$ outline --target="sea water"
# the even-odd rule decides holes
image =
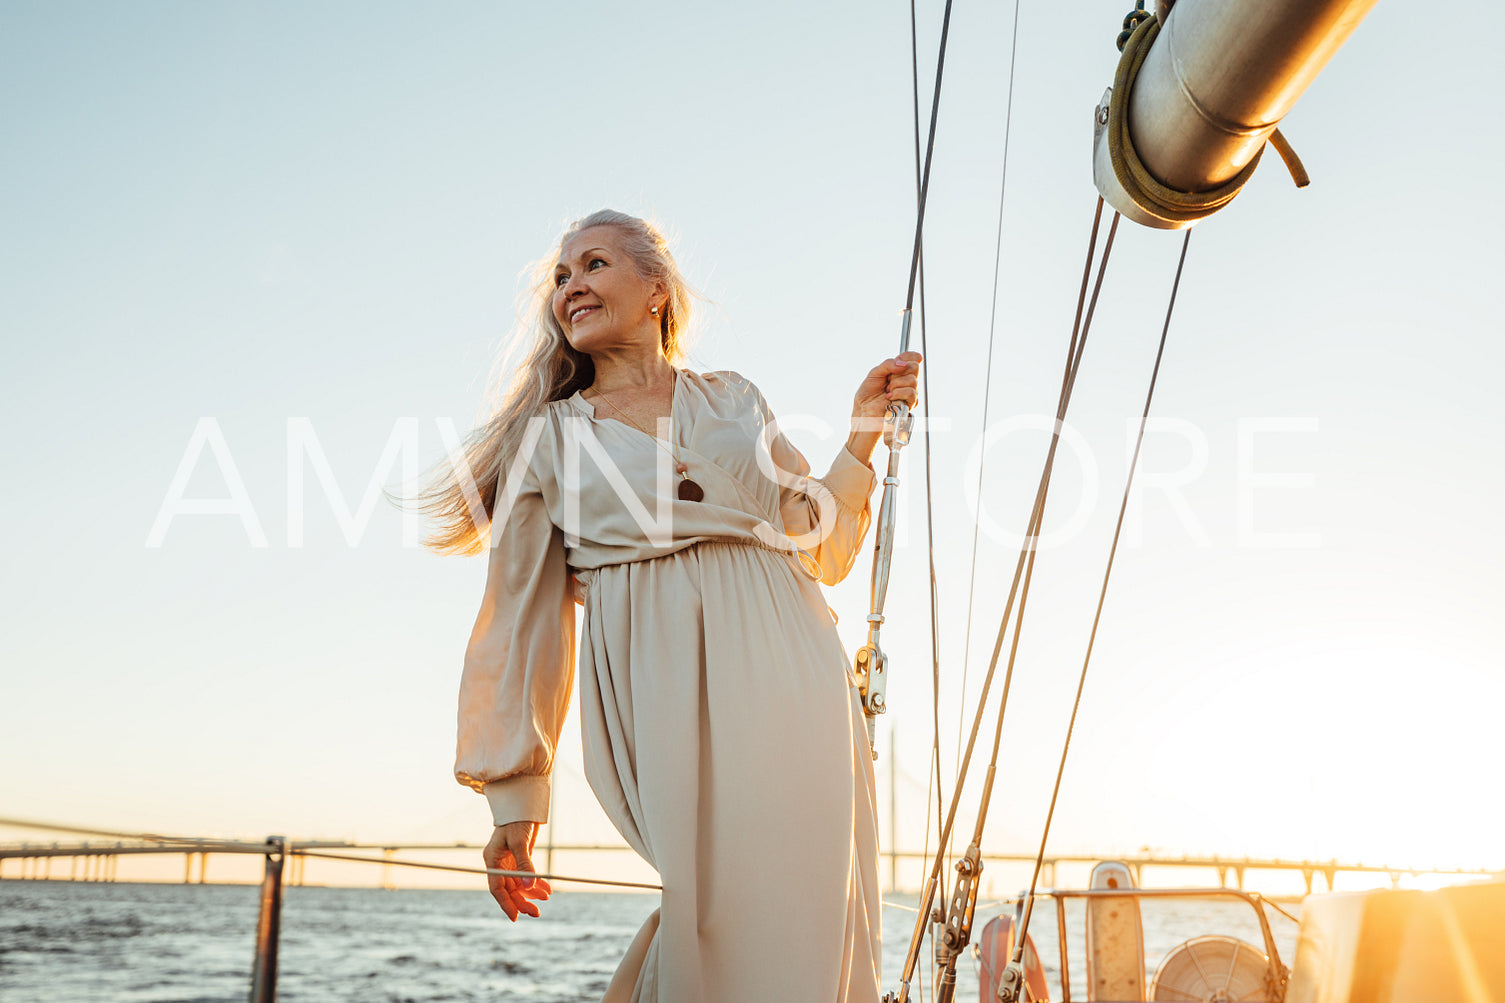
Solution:
[[[401,1003],[427,1001],[517,1001],[523,1003],[598,1000],[633,934],[658,903],[658,894],[556,892],[538,918],[509,924],[486,892],[292,887],[285,889],[277,997],[284,1003]],[[199,1003],[247,1000],[258,910],[258,888],[250,886],[0,880],[0,1000],[4,1003]],[[1261,946],[1259,923],[1247,904],[1200,900],[1143,904],[1148,974],[1166,951],[1192,936],[1222,932]],[[884,989],[895,989],[914,924],[914,896],[885,896],[883,959]],[[1055,904],[1047,900],[1038,905],[1030,929],[1059,999]],[[1073,998],[1084,999],[1080,900],[1067,909]],[[978,1001],[978,961],[970,949],[958,964],[957,1001]],[[1283,962],[1290,964],[1295,926],[1276,916],[1272,923]],[[1007,907],[998,902],[981,904],[974,930]],[[789,923],[799,923],[798,893],[791,893]],[[923,999],[933,998],[926,976]]]

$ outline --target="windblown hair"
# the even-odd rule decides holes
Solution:
[[[491,416],[465,439],[462,456],[451,456],[448,469],[438,475],[413,498],[418,508],[438,522],[438,527],[423,543],[438,553],[472,555],[486,549],[501,479],[518,450],[528,419],[541,413],[548,403],[567,398],[594,383],[594,360],[571,347],[552,310],[555,270],[565,242],[585,228],[611,225],[621,238],[621,246],[641,278],[662,281],[668,293],[660,317],[661,349],[670,363],[677,365],[685,359],[683,341],[690,314],[691,293],[662,234],[647,220],[605,208],[576,221],[567,228],[552,254],[540,262],[511,348],[527,345],[525,359],[516,367]],[[477,496],[485,518],[471,511]]]

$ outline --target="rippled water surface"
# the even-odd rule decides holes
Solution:
[[[484,892],[288,887],[282,921],[279,999],[285,1003],[400,1003],[404,1001],[574,1001],[598,999],[634,932],[657,904],[657,894],[555,893],[539,920],[509,924]],[[258,889],[250,886],[0,881],[0,999],[8,1003],[243,1001],[247,998],[258,908]],[[1170,946],[1198,933],[1223,932],[1259,943],[1258,927],[1247,908],[1199,901],[1145,906],[1145,932],[1151,967]],[[884,987],[894,989],[909,939],[913,913],[885,907]],[[1056,991],[1055,909],[1047,903],[1031,927]],[[957,1000],[978,1000],[976,959],[969,954],[959,966]],[[1295,928],[1281,920],[1275,927],[1287,965]],[[976,925],[978,932],[998,908],[982,908]],[[1071,977],[1079,999],[1082,974],[1073,960]],[[1079,931],[1080,904],[1068,914]],[[1080,953],[1079,936],[1068,933],[1074,952]]]

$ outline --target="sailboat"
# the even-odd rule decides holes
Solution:
[[[1163,0],[1152,14],[1141,0],[1124,20],[1117,74],[1094,111],[1093,176],[1099,195],[1052,436],[967,746],[938,835],[899,986],[884,1003],[908,1003],[927,931],[933,941],[937,1001],[947,1003],[956,995],[956,963],[971,941],[983,860],[981,841],[999,764],[999,743],[1056,452],[1119,221],[1186,232],[1159,345],[1163,352],[1192,227],[1233,203],[1271,146],[1300,188],[1309,182],[1304,166],[1277,126],[1374,5],[1375,0],[1275,0],[1254,6],[1225,0]],[[1141,445],[1161,364],[1157,355],[1080,678],[1029,889],[1020,895],[1014,915],[997,918],[984,932],[983,1003],[1049,999],[1044,966],[1028,931],[1038,898],[1055,900],[1061,1000],[1072,999],[1065,902],[1084,898],[1087,999],[1124,1003],[1165,1000],[1367,1003],[1407,999],[1483,1001],[1505,997],[1505,965],[1491,939],[1505,916],[1505,883],[1422,892],[1382,891],[1309,897],[1303,911],[1294,971],[1281,961],[1260,896],[1226,890],[1137,890],[1127,867],[1108,861],[1094,869],[1089,889],[1038,893],[1038,880]],[[891,408],[890,453],[876,528],[868,635],[854,662],[872,739],[885,705],[890,666],[881,638],[892,555],[900,452],[910,439],[910,410],[899,403]],[[1263,944],[1217,935],[1195,936],[1168,952],[1148,981],[1140,904],[1147,898],[1221,895],[1239,896],[1255,910]],[[943,873],[960,799],[1012,618],[1013,637],[976,824],[947,896]],[[908,350],[950,10],[947,4],[930,113],[930,141],[922,161],[917,159],[918,216],[899,350]],[[1104,203],[1114,212],[1100,256],[1097,248]]]
[[[1085,98],[1076,98],[1081,104],[1078,117],[1061,122],[1061,131],[1071,134],[1079,138],[1071,140],[1082,150],[1081,164],[1088,164],[1087,155],[1094,129],[1094,123],[1090,120],[1096,110],[1093,103],[1096,93],[1108,80],[1098,80],[1092,76],[1087,78],[1078,78],[1073,87],[1073,92],[1081,92],[1085,89]],[[515,41],[520,38],[528,38],[527,33],[516,30],[512,32],[500,33],[496,36],[489,36],[484,32],[474,32],[476,39],[475,49],[483,52],[483,59],[492,63],[509,63],[516,59],[520,59],[527,54],[524,50],[528,50],[531,45],[518,45]],[[704,120],[720,108],[718,102],[737,92],[737,88],[728,83],[720,87],[686,87],[682,77],[676,77],[670,86],[679,87],[686,90],[694,90],[696,98],[702,98],[705,104],[693,105],[690,111],[680,110],[675,119],[681,122],[694,122],[697,128],[703,127]],[[140,157],[134,158],[144,166],[161,163],[156,151],[152,151],[152,158],[145,155],[151,144],[167,134],[167,128],[140,128],[141,120],[125,118],[120,120],[118,128],[111,128],[99,131],[98,136],[107,139],[114,136],[124,136],[129,133],[144,137]],[[369,95],[361,95],[361,99],[356,99],[352,94],[348,104],[353,108],[365,108],[367,104],[378,105],[382,102],[378,100],[385,92],[394,95],[401,92],[402,80],[396,72],[405,60],[393,59],[388,59],[388,50],[378,50],[378,55],[389,62],[394,72],[393,76],[400,84],[394,84],[394,90],[375,90]],[[132,713],[124,716],[138,718],[145,723],[142,730],[158,730],[176,735],[175,724],[169,724],[170,718],[161,718],[161,724],[147,713],[147,702],[141,702],[135,703],[127,708]],[[1229,215],[1239,212],[1260,212],[1261,206],[1251,200],[1258,196],[1254,191],[1246,191],[1246,194],[1240,194],[1239,198],[1232,203],[1224,214],[1219,214],[1219,220],[1207,220],[1207,226],[1211,227],[1218,223]],[[296,105],[303,104],[309,104],[318,109],[320,113],[327,113],[331,105],[320,104],[312,101],[292,101],[288,100],[286,108],[275,108],[275,113],[270,113],[263,116],[250,116],[251,122],[282,122],[283,114],[295,110]],[[271,74],[271,72],[260,72],[247,80],[247,85],[243,88],[249,92],[260,92],[260,90],[269,90],[273,93],[287,93],[278,91],[274,85],[278,83],[279,74]],[[182,50],[182,53],[208,53],[212,57],[218,50],[214,47],[184,47],[178,39],[182,38],[175,32],[157,32],[163,38],[170,39],[166,46],[171,50]],[[128,785],[132,781],[128,774],[135,773],[139,777],[148,777],[144,781],[160,786],[160,780],[150,775],[150,770],[134,770],[130,771],[120,771],[120,784],[119,789],[124,793],[115,796],[121,798],[129,798],[132,788]],[[471,92],[470,78],[462,76],[454,79],[449,93],[445,93],[445,102],[444,107],[450,107],[449,101],[459,103],[466,93]],[[653,134],[657,133],[649,119],[653,116],[633,114],[622,114],[622,119],[628,119],[632,124],[628,126],[634,133]],[[286,256],[287,247],[271,247],[272,252],[282,252],[271,255],[271,259],[265,268],[266,273],[272,273],[268,280],[277,279],[277,274],[290,269],[281,263]],[[1197,0],[1181,0],[1181,9],[1177,12],[1172,12],[1172,16],[1162,26],[1162,33],[1166,33],[1165,38],[1174,38],[1168,33],[1178,29],[1178,23],[1177,19],[1182,17],[1192,10],[1192,6]],[[327,34],[328,38],[354,38],[360,47],[367,48],[364,44],[367,37],[366,33],[367,21],[376,20],[375,11],[368,20],[363,20],[359,26],[361,30],[353,35],[346,33],[337,33],[331,25],[330,30]],[[157,684],[148,686],[143,690],[153,694],[175,691],[181,681],[171,676],[157,676]],[[131,54],[136,58],[131,60],[132,65],[146,66],[150,63],[167,62],[167,60],[158,59],[157,51],[151,48],[141,47],[140,50],[136,50]],[[38,708],[43,705],[36,700],[18,700],[14,703],[17,710],[17,715],[26,714],[50,723],[51,718],[45,718],[38,714]],[[90,723],[89,718],[84,718],[84,727],[71,727],[78,722],[71,718],[65,718],[59,717],[59,727],[55,728],[57,735],[70,735],[76,731],[81,732],[91,729],[86,725]],[[243,160],[254,167],[260,167],[260,161],[250,158],[232,157],[229,152],[239,152],[239,148],[229,148],[223,158],[223,163],[212,163],[211,166],[218,170],[223,169],[229,169],[230,164]],[[517,184],[518,189],[525,192],[524,197],[533,200],[540,200],[540,202],[549,202],[560,203],[564,196],[554,196],[554,194],[547,194],[540,196],[528,184]],[[464,133],[467,138],[467,142],[476,143],[477,133],[491,133],[498,134],[505,133],[509,140],[519,131],[525,134],[529,133],[526,127],[521,130],[476,130],[476,128],[465,128]],[[736,148],[733,152],[757,167],[765,167],[769,160],[760,160],[755,156],[756,152],[749,144],[748,148]],[[1102,45],[1102,51],[1107,52],[1112,43],[1112,36],[1118,29],[1117,24],[1112,24],[1110,20],[1108,24],[1103,24],[1102,37],[1099,42],[1093,43]],[[284,133],[291,134],[301,140],[305,136],[319,136],[328,132],[322,128],[313,128],[311,124],[309,128],[287,128]],[[80,687],[72,681],[72,676],[67,673],[57,673],[62,681],[59,688],[56,692],[60,698],[66,693],[65,687],[81,690],[87,690],[87,685]],[[655,159],[655,165],[651,169],[658,175],[657,184],[664,182],[664,175],[671,179],[671,185],[674,179],[680,178],[680,175],[673,175],[668,167],[662,166],[662,160]],[[1049,925],[1050,915],[1049,902],[1043,902],[1037,912],[1037,925],[1035,925],[1035,937],[1038,937],[1038,931],[1040,924]],[[59,384],[51,377],[44,380],[27,380],[26,383],[35,383],[39,393],[51,393]],[[56,181],[60,184],[67,184],[72,179],[68,172],[59,172],[56,168],[56,164],[53,164],[53,169],[48,172],[44,179],[48,181]],[[1263,14],[1264,5],[1249,5],[1236,14],[1245,21]],[[452,157],[448,162],[444,172],[458,172],[464,165],[471,162],[471,158]],[[63,244],[58,244],[55,240],[52,245],[48,242],[40,242],[34,247],[30,249],[27,255],[38,255],[45,259],[45,254],[55,243],[57,247],[63,247]],[[193,87],[184,86],[179,89],[179,93],[174,93],[170,87],[163,87],[164,101],[172,95],[174,105],[179,95],[193,95],[194,91]],[[568,28],[573,30],[569,38],[579,38],[572,33],[581,27],[582,20],[588,20],[588,18],[581,18],[581,12],[574,11],[569,15],[570,21]],[[149,522],[150,512],[161,496],[161,485],[153,484],[152,489],[156,494],[148,498],[149,504],[143,519]],[[631,55],[635,62],[641,62],[641,54],[645,51],[650,51],[646,44],[641,47],[637,45],[620,45],[616,48],[624,48],[631,51]],[[68,642],[68,634],[75,634],[79,637],[93,637],[88,631],[56,631],[58,645]],[[105,116],[116,116],[124,109],[114,102],[102,102],[100,106]],[[717,172],[711,168],[720,164],[707,164],[702,161],[691,161],[691,169],[710,175]],[[484,93],[491,99],[491,90],[498,92],[507,92],[518,93],[521,87],[513,86],[511,80],[508,87],[499,87],[489,90],[479,86],[474,89]],[[36,538],[41,539],[47,538],[62,539],[66,537],[71,538],[77,538],[77,533],[45,533],[39,530],[35,534]],[[1264,166],[1264,177],[1279,171],[1279,165],[1273,157],[1266,157],[1263,162]],[[77,57],[80,62],[86,63],[97,58],[99,53],[93,48],[80,48],[81,57]],[[275,34],[275,38],[284,40],[291,39],[295,42],[299,37],[299,33],[288,30],[283,26]],[[510,42],[518,51],[513,52],[513,59],[497,60],[497,51],[501,51]],[[642,111],[653,106],[648,102],[639,100],[645,96],[640,92],[629,92],[638,104],[633,111]],[[204,123],[211,121],[218,122],[228,119],[220,114],[213,114],[217,109],[211,104],[206,111],[207,116]],[[414,218],[423,217],[427,213],[415,210],[401,214],[391,214],[391,220],[394,224],[401,217],[410,217]],[[144,531],[144,522],[139,528],[134,522],[125,527],[126,535],[134,535],[137,539]],[[68,708],[69,714],[73,713],[76,705],[80,709],[87,709],[70,702],[61,699],[53,700],[54,706],[62,706],[62,708]],[[53,189],[46,187],[35,187],[35,185],[17,185],[17,191],[41,191],[46,194]],[[69,602],[57,601],[50,604],[54,610],[71,610],[75,606]],[[59,116],[36,116],[36,123],[40,125],[49,119],[55,119],[59,122],[63,122],[69,116],[63,116],[59,113]],[[124,601],[129,598],[130,587],[115,587],[114,594]],[[404,111],[410,107],[418,107],[418,105],[411,104],[403,97],[402,101],[391,101],[387,103],[400,108]],[[513,271],[515,273],[515,267],[511,270],[507,267],[495,268],[489,258],[485,268],[489,273]],[[1146,157],[1154,158],[1149,143],[1140,142],[1139,147],[1139,152]],[[1301,239],[1307,236],[1314,236],[1321,235],[1315,229],[1305,233],[1293,231],[1291,235],[1295,239]],[[508,149],[509,160],[528,161],[538,160],[537,158],[525,157],[516,157],[516,149]],[[777,32],[781,35],[794,35],[789,30],[789,24],[780,19],[781,23],[777,27]],[[1398,813],[1407,813],[1407,802],[1398,797],[1394,809]],[[92,209],[95,203],[83,198],[88,194],[80,190],[80,205],[86,206],[86,209]],[[471,63],[466,63],[462,60],[456,60],[452,53],[444,53],[447,59],[454,60],[459,68],[468,68]],[[1261,809],[1268,810],[1276,809],[1272,804],[1273,798],[1265,797],[1260,805]],[[1429,995],[1425,995],[1425,998],[1448,998],[1452,991],[1439,991]],[[138,193],[128,185],[124,185],[119,189],[134,200]],[[19,577],[18,581],[46,581],[48,576],[39,574],[34,577]],[[331,135],[341,142],[348,142],[348,135],[342,131],[333,131]],[[661,21],[668,18],[650,18],[653,32],[658,32]],[[498,157],[491,161],[484,157],[476,158],[477,163],[490,165],[504,159]],[[353,700],[357,700],[360,695],[357,690],[370,690],[370,687],[353,688],[349,696]],[[824,44],[834,49],[839,43],[837,37],[833,35]],[[908,666],[894,666],[894,673],[908,673],[912,671]],[[97,149],[90,145],[89,152],[89,157],[80,157],[80,163],[92,159]],[[153,116],[143,121],[150,127],[157,127],[158,123],[157,117]],[[1312,916],[1318,908],[1314,901],[1305,912],[1306,916]],[[1122,208],[1127,212],[1133,212],[1133,209],[1126,205],[1122,206],[1118,203],[1112,201],[1108,203],[1116,208]],[[289,75],[290,80],[296,81],[299,86],[303,86],[304,78],[297,75]],[[1321,90],[1324,84],[1337,82],[1324,77],[1314,90]],[[148,221],[145,216],[140,226],[143,233],[155,228],[147,226]],[[707,10],[703,15],[697,14],[697,27],[701,25],[698,18],[703,17],[709,20],[714,16]],[[826,192],[825,188],[816,188],[816,193],[810,200],[816,200]],[[106,695],[116,693],[112,687],[95,688]],[[414,41],[419,42],[427,38],[427,33],[414,33]],[[605,50],[605,54],[610,55],[613,48],[609,45],[597,45],[598,50]],[[60,64],[71,70],[76,63],[67,60],[59,60]],[[752,190],[758,184],[750,179],[744,183],[746,190]],[[92,660],[83,657],[87,652],[79,651],[78,660],[81,664]],[[337,159],[339,163],[346,164],[351,163],[351,158],[346,155]],[[81,490],[74,493],[80,497],[89,497],[93,492]],[[260,65],[260,60],[244,60],[246,66],[255,66]],[[403,136],[403,132],[399,127],[394,130],[386,130],[394,136]],[[75,34],[68,29],[68,32],[56,32],[61,37],[71,38]],[[759,324],[760,330],[773,330],[771,321],[766,324]],[[748,20],[755,24],[748,16],[744,10],[737,15],[741,20]],[[1317,184],[1324,184],[1329,178],[1318,173]],[[120,98],[128,98],[131,94],[131,90],[127,89],[119,93]],[[578,175],[569,175],[569,184],[578,184]],[[1049,55],[1050,59],[1060,60],[1062,54],[1058,51]],[[109,68],[108,72],[110,80],[121,78],[114,74],[114,68]],[[442,77],[438,74],[433,74],[437,78],[442,78],[445,84],[451,84],[451,77]],[[634,184],[641,184],[645,188],[650,188],[648,183],[633,181],[629,183],[629,189]],[[269,664],[274,664],[277,658],[273,657],[266,657],[262,660]],[[1295,137],[1297,148],[1305,152],[1299,137]],[[119,213],[124,217],[135,221],[135,214]],[[1296,998],[1296,988],[1288,991],[1288,998]],[[847,72],[847,77],[859,77],[862,72]],[[110,705],[115,700],[99,700],[99,705]],[[141,260],[149,264],[152,259],[149,255],[141,256]],[[808,102],[803,99],[797,103],[800,108],[807,107]],[[172,456],[167,455],[165,461],[170,471]],[[1292,958],[1282,958],[1280,964],[1291,964]],[[849,15],[853,21],[861,20],[861,14]],[[326,738],[324,744],[335,745],[340,743]],[[471,119],[471,122],[491,122],[491,119]],[[856,622],[855,617],[842,617],[848,623]],[[17,634],[23,630],[23,623],[17,622]],[[100,788],[96,794],[107,795],[111,793]],[[271,140],[274,130],[269,130],[265,140]],[[726,59],[721,53],[716,53],[713,59]],[[1379,114],[1371,114],[1370,120],[1380,120]],[[1302,967],[1302,959],[1296,958],[1296,968]],[[1104,901],[1112,901],[1112,896],[1099,896]],[[763,256],[775,256],[765,250],[760,250]],[[1333,66],[1332,75],[1338,74],[1339,66]],[[54,399],[47,404],[51,407],[56,407],[57,401]],[[47,54],[48,50],[44,48],[38,48],[38,53]],[[302,765],[305,765],[309,762],[322,762],[321,759],[310,759]],[[632,12],[632,17],[643,19],[638,12]],[[232,185],[226,185],[225,191],[235,191]],[[74,759],[75,764],[81,764],[83,756]],[[336,722],[331,718],[326,724],[333,727]],[[150,58],[140,62],[141,54],[145,54]],[[58,232],[60,233],[73,232],[66,227]],[[355,713],[348,716],[354,718],[360,718],[361,714]],[[575,41],[576,47],[572,54],[578,54],[578,41]],[[742,182],[734,182],[733,187],[742,187]],[[589,205],[581,206],[581,208],[594,208],[594,202]],[[196,233],[201,227],[187,227]],[[1241,951],[1237,957],[1241,960],[1246,957]],[[804,137],[796,137],[796,143],[804,141]],[[45,60],[32,60],[39,66]],[[539,130],[539,136],[552,136]],[[392,355],[403,355],[401,351],[393,351]],[[86,75],[81,75],[80,80],[90,80]],[[424,208],[432,208],[429,203],[423,202]],[[312,258],[302,263],[313,265]],[[105,303],[115,303],[109,298],[104,298]],[[235,750],[235,745],[227,745],[228,750]],[[194,738],[191,732],[184,736],[189,739]],[[549,169],[554,169],[555,164],[549,161]],[[41,145],[41,149],[51,149],[49,145]],[[409,342],[393,342],[397,345],[405,345]],[[351,801],[360,801],[361,797],[352,797]],[[340,96],[345,96],[346,92],[338,89]],[[808,98],[808,93],[801,93],[801,98]],[[331,225],[327,228],[332,230],[341,228]],[[63,599],[62,593],[58,592],[56,598]],[[597,122],[597,128],[608,124]],[[427,331],[424,331],[424,342],[427,342]],[[338,200],[332,200],[339,205],[346,205]],[[151,683],[153,678],[146,678],[147,685]],[[122,449],[118,454],[123,456],[127,453]],[[426,778],[423,785],[429,785],[430,780]],[[598,11],[594,18],[599,21],[600,15]],[[298,258],[293,256],[292,261],[298,264]],[[99,39],[105,38],[108,32],[103,35],[98,35]],[[716,38],[715,33],[710,33],[709,38]],[[458,190],[464,190],[464,185],[458,185]],[[1006,962],[1013,952],[1007,952]],[[774,37],[768,39],[769,44],[775,41]],[[678,20],[686,20],[681,13]],[[542,100],[532,104],[546,104]],[[362,615],[369,620],[369,612]],[[23,148],[18,145],[18,156]],[[111,182],[110,188],[116,187],[115,182]],[[986,864],[986,853],[981,859]],[[788,298],[786,297],[767,297],[773,300],[777,298]],[[811,59],[807,62],[815,63],[817,59]],[[1397,67],[1397,76],[1401,71],[1400,66]],[[184,130],[184,134],[194,134],[187,130]],[[81,468],[89,468],[89,465],[80,465]],[[1117,20],[1118,15],[1116,11],[1113,20]],[[84,523],[74,523],[74,528]],[[412,351],[417,351],[417,345],[413,346]],[[27,399],[23,392],[20,399]],[[63,723],[69,724],[70,727],[62,727]],[[1006,761],[1003,768],[1010,768]],[[310,62],[322,62],[322,60],[310,60]],[[974,944],[978,942],[978,937],[974,937]],[[626,170],[627,164],[623,164],[622,169]],[[433,185],[424,185],[425,190]],[[162,218],[173,218],[167,214]],[[610,90],[616,90],[618,87],[610,87]],[[421,149],[421,146],[414,146],[414,149]],[[47,623],[51,621],[45,619],[41,622]],[[278,51],[270,47],[268,51]],[[207,93],[215,93],[211,88]],[[223,577],[233,577],[233,575],[223,575]],[[120,586],[120,581],[116,581],[116,586]],[[40,677],[45,673],[35,673]],[[1488,65],[1480,62],[1475,65]],[[17,387],[17,392],[20,393],[21,387]],[[80,551],[80,557],[84,556],[83,551]],[[355,80],[361,80],[357,77],[351,77]],[[788,101],[792,106],[796,102]],[[137,783],[143,783],[143,780],[137,780]],[[197,104],[190,103],[194,108]],[[50,56],[46,62],[51,62]],[[477,80],[482,80],[482,77],[477,77]],[[18,90],[18,93],[23,93],[23,90]],[[783,98],[783,93],[780,93],[780,98]],[[299,177],[304,172],[298,172]],[[281,706],[275,703],[271,706]],[[759,12],[759,14],[766,14],[766,12]],[[607,39],[608,43],[614,39]],[[661,89],[668,89],[667,85]],[[321,121],[318,125],[325,125]],[[355,626],[354,619],[351,626]],[[190,655],[191,659],[197,655]],[[185,674],[182,678],[189,678]],[[470,26],[467,20],[466,27]],[[137,577],[136,584],[140,583]],[[357,702],[356,709],[360,708]],[[737,84],[744,83],[739,80]],[[1037,7],[1037,12],[1042,9]],[[331,122],[335,119],[332,115]],[[334,259],[334,254],[329,256]],[[149,353],[146,358],[151,358]],[[188,651],[188,646],[183,647]],[[233,33],[227,33],[228,37]],[[465,114],[461,114],[462,120]],[[99,187],[105,187],[102,183]],[[304,187],[300,183],[299,188]],[[311,192],[316,188],[310,188]],[[518,242],[524,242],[520,238]],[[843,290],[849,292],[849,288]],[[1428,15],[1421,15],[1422,18]],[[25,63],[18,63],[19,66]],[[312,96],[312,89],[309,94]],[[150,203],[143,203],[144,206]],[[214,259],[205,256],[213,261]],[[1028,954],[1025,959],[1028,961]],[[366,98],[371,98],[368,102]],[[416,248],[419,244],[414,244]],[[356,631],[351,631],[352,635]],[[206,685],[210,684],[206,680]],[[536,184],[536,178],[533,183]]]

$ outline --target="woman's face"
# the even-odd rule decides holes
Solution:
[[[657,345],[660,332],[659,319],[649,311],[664,301],[658,284],[640,276],[630,258],[621,250],[619,235],[615,227],[599,226],[582,230],[564,242],[555,272],[551,306],[555,317],[572,347],[587,354],[616,349]]]

